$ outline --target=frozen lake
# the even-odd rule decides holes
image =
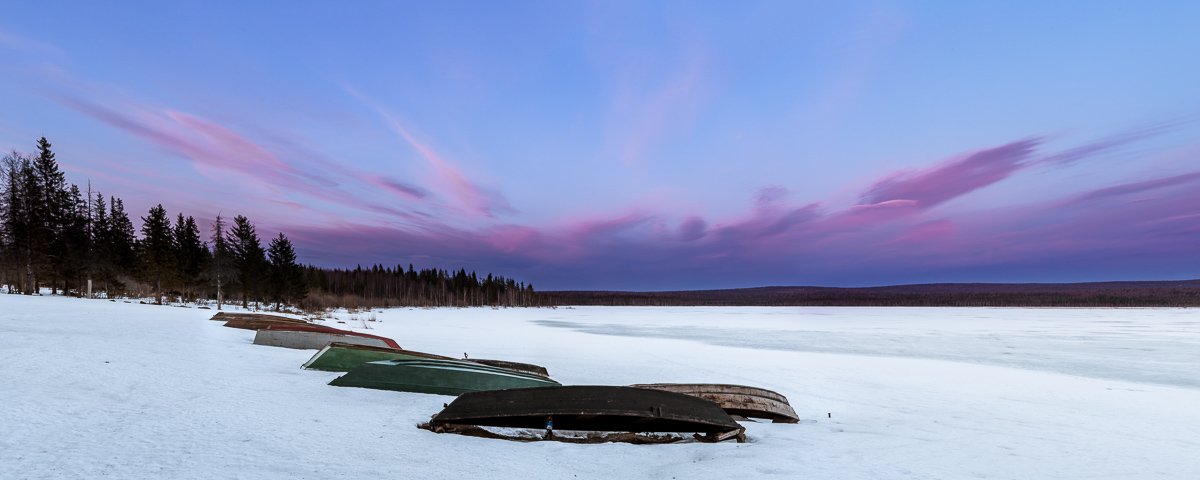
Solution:
[[[0,295],[0,377],[4,407],[0,414],[0,478],[407,478],[693,478],[719,476],[754,478],[1004,478],[1200,478],[1200,367],[1200,330],[1195,309],[686,308],[402,309],[338,315],[327,323],[396,338],[404,348],[454,356],[507,359],[544,365],[563,384],[622,384],[653,382],[739,383],[765,387],[786,394],[803,420],[800,424],[746,423],[749,443],[659,445],[520,443],[430,433],[413,427],[438,411],[451,397],[327,386],[338,374],[298,369],[314,352],[251,345],[253,332],[226,328],[207,319],[214,311],[77,299]]]
[[[1046,309],[984,308],[841,308],[833,307],[785,308],[580,308],[546,314],[537,324],[595,334],[680,339],[741,348],[936,359],[1040,370],[1082,376],[1193,387],[1200,387],[1200,312],[1189,309]]]

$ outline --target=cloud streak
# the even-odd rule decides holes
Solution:
[[[401,138],[433,168],[438,186],[456,201],[461,211],[479,217],[494,217],[499,214],[515,213],[515,211],[506,199],[498,192],[480,187],[469,179],[462,171],[426,143],[419,140],[409,131],[397,117],[388,110],[350,86],[343,87],[352,96],[368,107],[381,118],[387,127]]]
[[[668,214],[646,210],[539,226],[507,225],[484,228],[431,231],[420,235],[380,232],[378,244],[401,242],[407,249],[374,257],[414,259],[413,251],[426,261],[503,269],[552,288],[667,288],[726,287],[760,284],[863,284],[914,281],[1017,280],[1071,280],[1124,277],[1123,271],[1155,276],[1182,275],[1179,259],[1200,260],[1200,222],[1200,170],[1106,186],[1013,207],[942,210],[937,207],[1050,162],[1041,138],[1029,138],[971,152],[923,169],[883,175],[862,193],[863,204],[832,210],[815,203],[799,205],[783,202],[787,190],[771,186],[758,193],[747,216],[721,221],[688,214],[675,222]],[[1077,163],[1149,137],[1125,135],[1118,143],[1107,138],[1067,149]],[[336,244],[343,236],[337,232],[314,230],[308,236],[319,245]],[[362,252],[382,251],[365,245]]]
[[[292,205],[292,218],[305,218],[309,221],[325,221],[342,216],[327,210],[359,212],[359,216],[383,215],[385,220],[398,221],[407,226],[430,223],[430,217],[420,211],[434,197],[427,189],[380,174],[362,172],[312,152],[285,148],[282,156],[229,127],[195,114],[128,99],[96,87],[80,84],[61,74],[57,82],[43,88],[44,93],[59,104],[156,147],[174,157],[186,160],[198,171],[218,183],[237,182],[245,193],[242,206],[255,211],[269,212],[263,205],[268,202]],[[195,185],[183,177],[161,179],[160,188],[182,180],[185,185]],[[105,169],[125,169],[124,161],[107,165]],[[401,206],[381,198],[375,192],[401,201]],[[302,202],[283,199],[288,197],[312,199]],[[147,172],[129,172],[144,177]],[[280,218],[278,224],[293,221]],[[174,186],[191,190],[192,186]]]
[[[1057,280],[1063,271],[1100,275],[1134,271],[1157,276],[1177,275],[1188,261],[1200,261],[1195,245],[1200,243],[1200,171],[1186,171],[1061,193],[1058,198],[1002,208],[970,207],[970,201],[950,203],[1033,171],[1078,168],[1093,159],[1136,147],[1181,125],[1172,123],[1134,129],[1054,151],[1045,136],[1033,136],[971,151],[922,168],[879,174],[858,196],[858,204],[836,209],[816,201],[796,201],[784,185],[768,185],[749,197],[743,215],[721,218],[698,212],[668,212],[655,205],[642,205],[590,216],[570,215],[558,222],[521,222],[502,194],[478,185],[443,154],[412,133],[394,114],[360,96],[387,128],[429,166],[431,175],[418,185],[380,172],[359,171],[316,152],[276,142],[270,148],[234,127],[196,113],[131,100],[71,84],[47,94],[70,109],[186,161],[214,181],[234,178],[252,192],[237,198],[271,214],[265,222],[293,236],[305,260],[328,265],[367,263],[410,263],[489,270],[534,281],[542,288],[681,288],[810,283],[851,284],[949,280],[994,279],[1021,274]]]

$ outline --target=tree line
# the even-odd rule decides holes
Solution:
[[[13,151],[0,159],[0,283],[11,293],[32,294],[47,286],[54,293],[81,296],[152,296],[159,305],[167,298],[184,301],[215,300],[219,308],[231,299],[247,306],[273,305],[277,309],[287,304],[312,309],[339,307],[398,306],[535,305],[533,286],[489,274],[484,280],[462,270],[453,274],[437,269],[416,270],[376,266],[369,269],[332,269],[299,265],[293,244],[282,231],[264,247],[251,220],[239,214],[230,223],[218,213],[206,237],[193,217],[178,213],[173,220],[161,203],[149,209],[136,230],[121,198],[68,184],[48,140],[38,139],[36,156]]]
[[[305,266],[304,273],[307,283],[312,289],[320,293],[309,300],[314,308],[325,308],[326,304],[357,307],[424,306],[541,306],[541,298],[534,290],[533,285],[500,276],[487,275],[480,279],[475,272],[467,273],[464,268],[454,272],[433,268],[417,270],[410,263],[406,271],[400,264],[394,267],[375,265],[369,268],[341,269],[329,269]]]
[[[549,305],[646,306],[852,306],[875,307],[1191,307],[1200,306],[1200,280],[1148,281],[1041,284],[934,284],[847,288],[825,287],[770,287],[712,290],[640,292],[616,291],[559,291],[541,292],[542,300]]]

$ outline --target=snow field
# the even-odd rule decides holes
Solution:
[[[341,313],[328,324],[393,337],[405,348],[447,355],[506,359],[543,365],[563,384],[624,384],[644,382],[744,383],[786,394],[803,420],[799,425],[747,423],[750,443],[656,445],[521,443],[431,433],[416,428],[452,397],[326,386],[338,374],[298,368],[314,352],[255,346],[252,331],[223,328],[209,310],[65,298],[3,295],[0,306],[0,478],[651,478],[733,476],[748,478],[1200,478],[1200,392],[1196,380],[1200,339],[1194,310],[668,308],[482,309],[393,309],[375,313],[378,322],[362,322],[369,315]]]

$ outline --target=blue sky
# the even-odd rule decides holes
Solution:
[[[1198,130],[1200,34],[1193,24],[1200,6],[1186,2],[676,2],[439,2],[433,5],[393,2],[118,2],[5,3],[0,24],[0,60],[10,67],[0,83],[0,146],[29,151],[38,135],[50,137],[72,181],[122,196],[135,212],[157,203],[207,220],[218,212],[247,214],[264,232],[285,231],[297,241],[302,261],[326,265],[384,262],[492,271],[532,281],[541,288],[697,288],[789,284],[861,285],[935,281],[1064,281],[1195,277],[1200,253]]]

